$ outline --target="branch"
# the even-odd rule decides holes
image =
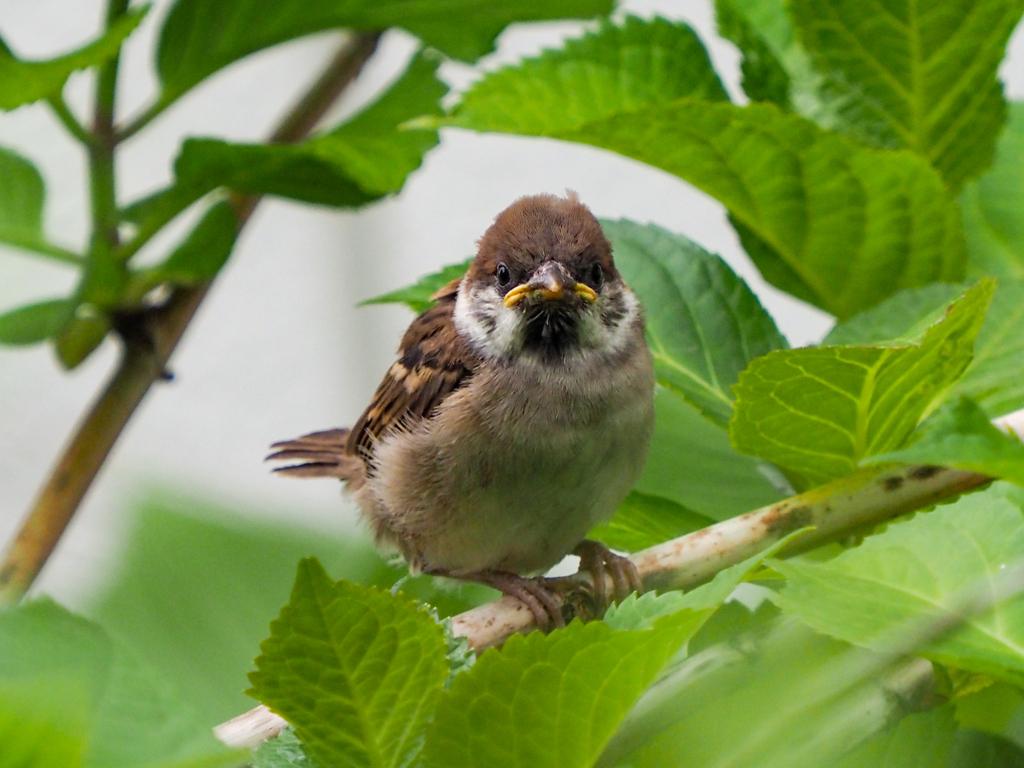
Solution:
[[[118,369],[71,438],[0,565],[0,605],[14,603],[25,594],[48,559],[121,432],[153,383],[165,377],[166,364],[210,287],[208,283],[199,287],[175,289],[165,305],[137,314],[119,318],[118,329],[125,344]],[[380,33],[357,34],[346,42],[319,79],[273,133],[271,141],[290,142],[302,140],[355,78],[376,47]],[[260,198],[240,197],[234,198],[239,230],[244,226]]]

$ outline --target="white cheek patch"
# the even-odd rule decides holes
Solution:
[[[470,341],[474,348],[487,357],[503,357],[522,348],[522,324],[519,312],[504,305],[503,298],[491,287],[470,288],[465,282],[460,286],[454,312],[454,320],[457,330]]]
[[[610,326],[604,323],[601,316],[611,299],[604,296],[600,297],[584,315],[581,324],[581,341],[584,346],[601,352],[614,354],[622,350],[633,337],[633,327],[639,315],[640,309],[639,302],[634,293],[627,287],[623,286],[619,293],[623,306],[621,316]]]

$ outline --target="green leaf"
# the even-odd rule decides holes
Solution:
[[[437,272],[423,276],[414,284],[361,302],[359,306],[377,304],[398,303],[406,305],[415,312],[420,313],[424,311],[434,303],[429,298],[441,288],[464,275],[472,261],[472,257],[463,262],[446,266]]]
[[[603,620],[614,630],[638,630],[651,628],[658,619],[685,610],[691,610],[702,626],[708,615],[720,607],[742,582],[766,560],[808,529],[801,529],[790,534],[764,550],[741,562],[719,571],[711,581],[687,592],[671,591],[660,594],[649,592],[639,596],[634,593],[618,604],[610,606]]]
[[[1024,9],[1023,0],[992,0],[952,5],[944,0],[922,0],[912,3],[887,0],[868,6],[854,0],[794,0],[789,7],[795,29],[819,70],[827,74],[826,88],[846,100],[844,121],[837,127],[863,140],[868,139],[880,146],[908,148],[927,158],[954,188],[981,172],[991,161],[995,140],[1005,118],[1005,105],[997,73],[1008,39]]]
[[[921,768],[928,766],[947,768],[1006,768],[1021,765],[1024,755],[1019,748],[1007,741],[977,732],[958,729],[952,706],[947,705],[927,712],[912,714],[904,718],[892,729],[867,742],[836,764],[836,768]]]
[[[212,280],[226,262],[232,251],[238,232],[238,219],[232,206],[227,202],[220,202],[209,209],[203,218],[189,234],[163,262],[141,271],[132,277],[138,284],[133,287],[136,292],[143,293],[160,284],[166,283],[178,286],[195,286]]]
[[[208,724],[199,723],[194,713],[160,677],[119,641],[111,638],[99,627],[44,599],[0,613],[0,692],[0,732],[10,721],[6,708],[17,701],[15,720],[21,719],[31,731],[46,735],[47,740],[34,746],[65,756],[69,763],[48,763],[37,757],[38,766],[77,765],[90,768],[192,765],[229,766],[245,762],[246,754],[229,750],[214,739]],[[6,732],[0,765],[23,765],[3,761],[10,757]]]
[[[121,44],[138,25],[148,10],[148,5],[133,10],[116,20],[101,38],[86,46],[66,55],[46,61],[25,61],[15,56],[4,42],[0,39],[0,110],[11,110],[23,104],[59,95],[67,78],[76,70],[102,64],[119,53]]]
[[[972,274],[1018,279],[1024,277],[1024,214],[1019,203],[1024,199],[1024,103],[1011,101],[1005,126],[997,141],[992,167],[982,176],[964,186],[959,197],[963,212],[963,223]]]
[[[0,242],[30,249],[39,248],[45,244],[42,228],[43,205],[45,194],[44,184],[41,175],[30,161],[11,151],[0,148],[0,234]]]
[[[527,61],[519,70],[502,70],[500,91],[488,76],[468,91],[450,123],[479,130],[549,136],[603,147],[673,173],[721,201],[726,206],[746,249],[766,278],[779,287],[844,319],[906,288],[962,279],[966,258],[959,210],[941,178],[923,159],[911,153],[870,149],[763,102],[745,107],[681,97],[667,103],[641,103],[635,99],[604,105],[600,117],[550,105],[535,113],[535,92],[549,88],[552,102],[562,97],[562,80],[543,80]],[[563,54],[567,66],[574,61]]]
[[[405,0],[326,0],[314,3],[294,0],[178,0],[165,21],[158,46],[157,69],[165,91],[164,100],[171,100],[217,70],[249,54],[297,37],[328,29],[345,28],[372,32],[400,26],[451,56],[469,61],[489,52],[498,34],[512,22],[565,18],[589,18],[611,12],[612,0],[515,0],[499,4],[481,4],[472,0],[422,0],[412,3]]]
[[[129,532],[124,557],[104,588],[96,595],[90,615],[131,644],[152,665],[187,692],[203,721],[213,726],[251,708],[252,700],[243,694],[254,655],[267,633],[267,623],[287,600],[299,558],[315,554],[328,568],[350,581],[390,588],[407,570],[387,565],[366,538],[353,530],[315,531],[297,524],[291,510],[230,510],[176,494],[158,494],[132,504],[124,524]],[[402,592],[432,604],[442,616],[450,616],[493,598],[495,591],[480,586],[436,587],[428,576],[404,581]]]
[[[587,537],[600,541],[613,548],[629,552],[634,552],[714,524],[715,520],[690,510],[671,500],[634,491],[623,501],[610,521],[591,530]]]
[[[241,193],[279,195],[309,202],[337,206],[355,207],[400,190],[408,175],[421,164],[424,154],[438,143],[437,131],[399,130],[399,126],[415,116],[440,113],[439,101],[447,89],[434,75],[439,62],[421,53],[410,64],[405,74],[376,102],[350,121],[324,134],[294,145],[233,144],[214,139],[191,139],[186,141],[175,164],[175,172],[180,186],[192,192],[191,200],[218,186],[224,186]]]
[[[902,346],[919,343],[928,329],[944,317],[952,302],[964,293],[968,286],[964,284],[935,283],[921,288],[901,291],[878,305],[859,313],[842,323],[837,324],[823,340],[820,346],[866,345],[877,346]]]
[[[984,412],[969,398],[961,396],[955,400],[941,407],[919,427],[910,444],[898,450],[871,457],[869,463],[895,462],[953,467],[1005,479],[1024,486],[1024,443],[994,426]]]
[[[557,137],[621,113],[631,113],[646,106],[665,104],[686,96],[709,101],[727,101],[726,94],[699,38],[688,25],[658,18],[648,21],[628,16],[621,26],[606,22],[599,29],[579,39],[566,41],[563,49],[544,52],[540,57],[527,59],[489,74],[469,89],[454,114],[455,124],[475,129]]]
[[[491,649],[482,654],[472,669],[456,677],[450,690],[442,696],[424,748],[424,764],[429,768],[447,768],[521,766],[572,768],[591,766],[627,711],[695,628],[691,615],[681,614],[661,620],[651,631],[615,632],[602,622],[572,623],[568,628],[545,635],[538,633],[510,638],[501,650]]]
[[[321,764],[315,761],[307,752],[291,726],[286,726],[277,737],[270,739],[262,744],[254,754],[252,760],[252,768],[322,768]]]
[[[774,352],[754,361],[741,375],[735,390],[737,398],[736,412],[730,424],[730,435],[735,449],[764,458],[801,476],[805,485],[814,485],[853,472],[863,458],[899,448],[930,404],[956,380],[970,363],[974,342],[992,294],[994,282],[986,279],[969,289],[950,308],[945,319],[928,329],[919,345],[899,347],[823,347]]]
[[[640,298],[645,310],[648,342],[653,355],[659,383],[679,393],[719,426],[725,426],[733,412],[731,387],[750,361],[775,349],[789,348],[787,343],[749,288],[720,258],[707,252],[691,241],[656,226],[623,221],[602,221],[603,229],[613,245],[617,268]]]
[[[677,394],[659,386],[655,390],[656,428],[649,449],[644,472],[636,487],[642,493],[672,500],[690,510],[718,521],[773,503],[793,493],[791,489],[774,484],[780,480],[785,483],[777,471],[765,462],[740,454],[731,447],[727,434],[709,421]]]
[[[56,334],[67,320],[72,308],[68,299],[53,299],[19,307],[0,315],[0,344],[13,345],[29,345],[39,343]]]
[[[375,588],[332,581],[314,558],[301,560],[290,601],[271,624],[271,636],[261,644],[262,655],[256,659],[257,670],[249,675],[254,688],[249,692],[291,723],[303,744],[316,758],[330,765],[373,766],[406,766],[414,762],[448,672],[443,631],[431,616],[410,600]]]
[[[715,4],[718,29],[719,34],[732,42],[740,49],[742,56],[740,64],[743,90],[752,101],[771,101],[784,108],[789,106],[790,77],[774,53],[745,14],[730,0],[716,0]]]
[[[1024,510],[1006,497],[984,490],[905,522],[896,523],[828,562],[811,562],[801,558],[772,562],[772,567],[787,577],[786,586],[774,598],[784,611],[799,617],[816,630],[871,649],[889,642],[886,637],[913,622],[950,617],[950,604],[967,588],[982,588],[1007,565],[1024,559]],[[964,617],[959,628],[921,650],[923,656],[955,667],[1019,681],[1024,669],[1024,600],[1017,599],[997,605],[992,611]]]
[[[1024,278],[1013,280],[1005,278],[1000,281],[975,345],[974,360],[966,372],[950,391],[950,395],[966,395],[974,399],[992,419],[1024,407],[1024,352],[1024,335],[1021,331],[1024,323]]]

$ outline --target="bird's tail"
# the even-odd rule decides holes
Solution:
[[[278,467],[272,471],[295,477],[331,477],[338,478],[351,484],[361,484],[364,470],[363,462],[357,457],[346,452],[346,444],[351,429],[341,428],[311,433],[295,439],[275,443],[270,447],[274,450],[265,460],[280,461],[298,461],[299,463]]]

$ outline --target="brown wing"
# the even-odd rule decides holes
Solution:
[[[399,359],[390,368],[375,393],[369,406],[352,429],[345,448],[349,454],[363,458],[372,473],[369,463],[374,442],[396,427],[408,427],[431,416],[445,398],[469,380],[480,359],[456,332],[453,319],[458,281],[454,281],[435,293],[436,304],[416,318],[405,333],[399,348]]]
[[[267,460],[282,461],[298,461],[302,463],[275,468],[275,472],[297,477],[336,477],[355,485],[359,484],[364,469],[361,461],[346,453],[346,445],[350,430],[346,429],[332,429],[308,434],[296,439],[278,442],[270,447],[276,450],[267,456]]]

